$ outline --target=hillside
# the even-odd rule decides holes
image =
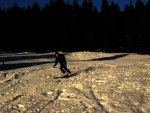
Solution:
[[[53,69],[54,61],[54,53],[36,54],[32,53],[10,54],[1,54],[0,56],[1,62],[5,60],[5,64],[1,67],[0,76],[0,113],[66,113],[150,113],[150,71],[150,55],[143,55],[123,53],[112,53],[90,52],[80,52],[64,53],[66,57],[68,63],[68,67],[75,75],[69,78],[62,78],[54,79],[54,77],[58,77],[62,75],[59,69],[59,64]]]

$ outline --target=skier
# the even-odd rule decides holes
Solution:
[[[59,64],[60,64],[60,70],[61,70],[61,72],[63,73],[64,76],[67,76],[69,74],[69,75],[71,75],[71,71],[67,68],[67,62],[66,62],[66,59],[64,55],[57,52],[55,52],[55,64],[52,66],[55,67],[58,64],[59,61]],[[66,72],[68,72],[66,73]],[[67,74],[68,73],[68,74]]]

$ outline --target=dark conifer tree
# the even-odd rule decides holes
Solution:
[[[29,6],[25,8],[20,8],[16,2],[11,8],[5,9],[0,9],[0,17],[2,21],[0,22],[1,28],[0,27],[1,40],[0,51],[12,52],[31,51],[38,52],[55,51],[57,50],[70,51],[93,50],[100,49],[107,52],[115,52],[124,51],[132,52],[149,53],[150,47],[149,45],[150,41],[150,37],[149,33],[150,27],[150,0],[149,0],[145,6],[140,0],[136,1],[135,7],[133,7],[132,0],[129,5],[126,5],[124,11],[120,11],[119,6],[112,1],[110,5],[108,4],[108,0],[102,0],[101,10],[99,13],[96,7],[93,7],[93,0],[83,0],[81,7],[76,0],[74,0],[72,4],[66,3],[62,0],[50,0],[50,3],[46,3],[44,7],[40,8],[39,4],[35,2],[33,6]]]
[[[131,1],[130,0],[130,5],[126,5],[125,7],[124,16],[124,22],[123,20],[124,25],[125,39],[127,40],[127,44],[126,44],[128,48],[128,51],[133,52],[133,49],[135,45],[132,43],[134,42],[132,38],[133,36],[134,38],[134,34],[135,30],[134,32],[135,28],[135,10],[133,6],[133,2]]]
[[[145,45],[144,44],[144,38],[143,40],[144,36],[144,21],[145,23],[144,16],[145,16],[144,13],[144,4],[140,1],[142,0],[137,0],[135,6],[135,33],[134,31],[135,35],[134,36],[136,37],[133,37],[135,46],[134,50],[137,52],[139,51],[140,53],[142,50]]]
[[[109,25],[110,29],[110,36],[109,40],[106,40],[110,42],[109,44],[110,50],[111,51],[118,51],[120,49],[121,43],[120,45],[121,41],[121,36],[122,32],[120,16],[120,9],[118,5],[119,4],[115,4],[112,0],[110,7],[111,12],[110,19],[110,27]]]
[[[150,31],[149,33],[150,29],[150,0],[148,0],[148,1],[145,6],[145,10],[144,21],[144,35],[142,40],[144,41],[142,45],[144,45],[143,48],[142,52],[150,54]]]
[[[0,24],[1,28],[0,26],[0,38],[1,36],[0,41],[1,41],[0,48],[0,52],[5,52],[6,51],[7,53],[8,49],[7,43],[9,43],[9,41],[7,37],[8,33],[7,35],[7,26],[8,28],[7,21],[7,16],[6,9],[4,9],[0,8],[0,20],[1,18]]]
[[[110,41],[111,35],[110,30],[111,32],[110,26],[111,22],[110,21],[111,16],[110,7],[107,0],[102,0],[101,12],[100,17],[100,31],[98,31],[102,33],[101,34],[100,39],[101,37],[100,42],[102,51],[106,51],[107,49],[107,52],[110,48]]]

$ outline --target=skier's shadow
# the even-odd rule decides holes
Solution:
[[[108,57],[99,58],[87,60],[81,60],[84,61],[100,61],[109,60],[113,60],[124,57],[130,54],[118,54],[120,55],[116,55]],[[95,69],[93,66],[91,67],[86,68],[88,69],[78,71],[76,72],[71,76],[69,77],[72,77],[78,75],[80,75],[78,74],[84,71],[87,72],[92,70]]]
[[[80,73],[84,71],[85,72],[86,72],[90,71],[94,69],[94,67],[90,67],[86,68],[87,69],[77,71],[68,76],[64,77],[55,77],[56,79],[59,78],[69,78],[80,75]]]

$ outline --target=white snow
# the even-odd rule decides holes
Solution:
[[[62,75],[59,69],[59,64],[53,69],[54,61],[54,52],[40,54],[30,53],[8,54],[0,54],[0,62],[5,61],[4,65],[0,67],[0,113],[150,113],[150,55],[140,55],[132,53],[113,53],[91,52],[86,51],[82,52],[62,53],[66,56],[68,67],[76,75],[69,78],[62,78],[54,79],[54,78]]]

